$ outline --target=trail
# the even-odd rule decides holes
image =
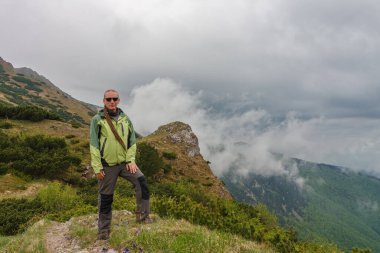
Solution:
[[[54,222],[47,230],[45,237],[45,243],[47,250],[47,252],[52,253],[99,253],[97,252],[106,253],[117,253],[118,251],[109,248],[107,241],[94,241],[94,243],[90,245],[86,248],[82,249],[80,245],[80,241],[71,237],[69,233],[69,228],[71,224],[72,220],[70,220],[64,223]]]

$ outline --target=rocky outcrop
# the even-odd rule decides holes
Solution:
[[[193,157],[197,155],[200,155],[200,151],[198,139],[196,135],[193,132],[190,126],[181,122],[174,122],[167,125],[160,127],[157,131],[158,133],[162,132],[166,132],[168,134],[166,138],[174,144],[179,144],[184,146],[186,150],[186,154],[190,157]]]
[[[231,199],[232,197],[228,190],[224,186],[224,185],[213,173],[207,161],[205,161],[200,151],[198,139],[196,135],[192,130],[190,126],[184,123],[176,121],[159,127],[155,132],[141,140],[142,142],[146,142],[153,146],[161,153],[168,152],[176,154],[176,159],[170,160],[170,164],[173,168],[171,172],[164,176],[164,180],[171,181],[177,181],[183,179],[189,179],[212,194],[222,198]]]

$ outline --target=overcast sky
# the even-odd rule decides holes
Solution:
[[[83,0],[0,0],[0,56],[17,67],[29,67],[46,77],[63,90],[78,99],[100,105],[103,91],[107,88],[117,88],[136,119],[136,124],[148,132],[154,130],[163,120],[141,119],[138,115],[149,115],[153,112],[166,120],[177,120],[165,111],[138,104],[137,98],[151,104],[161,104],[161,96],[169,99],[187,97],[192,99],[185,105],[180,103],[169,111],[174,115],[180,115],[182,110],[195,109],[209,127],[216,123],[236,121],[234,126],[242,127],[241,132],[231,142],[238,140],[246,125],[238,123],[251,114],[258,113],[263,116],[252,119],[248,125],[272,125],[266,130],[247,131],[247,135],[265,151],[277,151],[309,160],[347,166],[380,175],[378,123],[380,115],[380,49],[380,2],[373,0],[348,1],[344,0],[237,0],[233,1],[219,0],[142,0],[138,1],[122,0],[97,1]],[[226,110],[241,112],[232,116],[210,110],[210,103]],[[199,133],[206,127],[195,127],[202,138],[203,152],[207,153],[206,133]],[[278,125],[274,124],[278,118],[285,119]],[[195,125],[198,118],[194,118],[188,122]],[[233,131],[231,125],[229,130],[220,127],[220,131]]]

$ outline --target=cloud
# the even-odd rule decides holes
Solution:
[[[272,114],[285,114],[291,109],[309,117],[324,115],[331,117],[364,117],[375,118],[380,115],[379,97],[380,89],[378,82],[380,74],[376,67],[380,58],[379,5],[376,1],[364,0],[359,3],[340,0],[328,1],[261,0],[255,1],[246,0],[232,1],[223,0],[191,1],[143,0],[138,2],[129,0],[90,1],[86,0],[49,1],[5,0],[0,3],[0,30],[7,34],[0,41],[2,57],[19,67],[26,66],[34,69],[77,98],[97,104],[101,101],[96,96],[107,85],[124,91],[125,96],[131,90],[158,77],[167,77],[181,81],[186,88],[195,91],[202,89],[205,94],[229,95],[238,98],[243,94],[257,98],[254,105],[263,108]]]
[[[282,161],[275,158],[274,154],[278,153],[314,162],[320,162],[349,167],[353,170],[366,172],[370,174],[380,176],[380,150],[380,140],[372,139],[374,135],[380,136],[380,130],[373,130],[378,120],[365,124],[360,124],[360,119],[345,119],[333,120],[324,118],[300,119],[295,112],[289,113],[283,121],[277,122],[267,111],[253,109],[230,116],[216,113],[202,102],[202,92],[195,93],[190,91],[183,86],[170,79],[157,79],[150,83],[134,89],[128,102],[126,111],[131,117],[136,129],[144,134],[151,133],[161,125],[179,120],[190,125],[199,139],[201,152],[205,159],[211,161],[211,167],[216,175],[221,175],[230,168],[233,167],[243,174],[254,172],[265,176],[276,175],[285,176],[296,181],[300,186],[304,184],[303,179],[298,176],[298,170],[295,166],[289,167],[283,166]],[[368,132],[363,135],[363,130]]]

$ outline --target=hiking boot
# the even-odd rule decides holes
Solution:
[[[142,218],[142,216],[143,216],[141,212],[137,212],[135,213],[136,215],[136,222],[141,222]]]
[[[152,223],[154,222],[153,219],[152,220],[149,216],[149,214],[139,213],[141,212],[136,212],[136,222],[141,223]]]
[[[150,224],[154,222],[154,221],[149,215],[145,217],[141,222],[142,223]]]
[[[108,240],[110,236],[109,237],[110,232],[108,231],[106,232],[98,233],[97,240]]]

